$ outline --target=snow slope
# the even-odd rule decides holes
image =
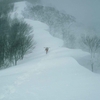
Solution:
[[[63,47],[63,41],[50,35],[48,31],[48,26],[45,24],[38,21],[34,21],[29,19],[25,19],[26,22],[33,27],[34,31],[34,38],[36,42],[36,47],[32,52],[32,53],[26,55],[23,61],[20,61],[18,65],[7,69],[3,70],[0,71],[0,100],[100,100],[100,75],[98,74],[93,73],[87,69],[80,65],[78,63],[74,58],[76,57],[78,58],[87,56],[89,54],[80,50],[73,50],[66,48]],[[46,47],[46,46],[50,47],[50,51],[46,56],[45,52],[44,47]],[[16,4],[18,5],[21,10],[20,6],[25,2],[21,2]]]

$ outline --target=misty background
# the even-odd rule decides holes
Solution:
[[[42,0],[44,5],[52,6],[57,8],[58,9],[62,11],[65,11],[66,13],[71,15],[75,17],[77,22],[84,25],[85,26],[94,30],[99,33],[100,31],[100,10],[99,12],[100,6],[100,0]]]

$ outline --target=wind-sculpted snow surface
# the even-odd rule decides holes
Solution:
[[[11,67],[7,69],[3,70],[0,71],[0,100],[100,100],[100,75],[98,74],[93,73],[87,69],[80,65],[78,63],[74,58],[76,57],[80,57],[89,55],[89,54],[80,50],[73,50],[66,48],[63,47],[63,41],[50,35],[48,31],[48,26],[42,22],[30,20],[31,19],[25,19],[26,22],[33,27],[34,30],[33,35],[34,33],[34,38],[36,42],[36,46],[32,53],[26,55],[24,59],[22,61],[21,60],[17,66]],[[48,54],[45,53],[44,47],[50,47]]]

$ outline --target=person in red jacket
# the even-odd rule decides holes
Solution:
[[[47,55],[48,52],[49,50],[49,47],[44,47]]]

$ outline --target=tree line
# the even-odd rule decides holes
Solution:
[[[49,30],[48,30],[50,34],[54,36],[64,40],[64,42],[67,46],[71,47],[73,47],[69,45],[72,44],[72,46],[75,42],[74,39],[75,39],[74,36],[75,35],[70,34],[69,31],[69,27],[72,28],[69,26],[72,26],[70,25],[76,21],[75,19],[76,18],[64,12],[62,12],[53,7],[46,6],[40,5],[42,4],[36,5],[30,5],[30,3],[23,13],[24,17],[33,19],[34,20],[38,20],[42,22],[47,24],[49,26]],[[72,40],[71,42],[70,37],[71,39],[72,37],[74,42],[72,43]]]
[[[10,15],[9,14],[13,9],[14,5],[9,3],[7,5],[5,2],[6,0],[4,1],[0,1],[0,9],[1,7],[0,12],[0,68],[3,68],[8,67],[12,65],[17,65],[18,60],[23,59],[24,56],[28,51],[29,50],[33,47],[33,37],[32,33],[33,31],[31,27],[32,26],[30,26],[25,22],[16,18],[12,19],[10,19]]]

